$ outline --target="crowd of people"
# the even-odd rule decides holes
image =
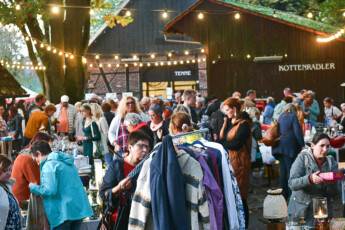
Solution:
[[[271,125],[279,121],[280,140],[272,149],[272,154],[280,163],[280,181],[284,196],[289,200],[289,213],[295,213],[300,207],[295,203],[300,199],[309,199],[317,195],[327,196],[331,200],[337,191],[334,181],[323,181],[318,173],[336,170],[334,159],[326,157],[331,139],[325,134],[315,134],[310,148],[306,148],[304,138],[305,124],[315,126],[317,121],[324,120],[326,126],[334,126],[345,127],[345,103],[341,104],[340,109],[333,105],[333,100],[328,97],[323,100],[325,118],[320,118],[320,108],[313,91],[303,89],[295,96],[289,88],[284,88],[282,101],[276,105],[273,97],[267,97],[265,108],[257,109],[256,104],[256,90],[249,90],[243,99],[240,92],[234,92],[232,96],[222,102],[217,96],[203,97],[191,88],[182,93],[176,93],[173,100],[166,100],[162,97],[154,98],[145,97],[140,100],[132,96],[127,96],[119,100],[105,100],[98,96],[71,105],[67,95],[62,96],[59,104],[48,103],[44,95],[39,94],[34,103],[28,105],[22,100],[6,108],[0,104],[0,137],[12,136],[13,153],[11,161],[6,155],[0,155],[0,209],[5,211],[0,214],[0,229],[20,229],[20,207],[28,200],[39,204],[40,215],[28,216],[28,225],[34,229],[38,226],[43,229],[79,229],[82,219],[93,214],[76,168],[73,163],[74,157],[60,152],[53,152],[50,146],[53,134],[67,137],[72,141],[78,141],[83,147],[83,155],[88,156],[91,166],[95,157],[103,159],[107,168],[100,191],[100,196],[105,206],[105,213],[111,212],[109,226],[124,224],[117,221],[117,217],[123,210],[127,198],[122,195],[127,191],[133,195],[137,186],[127,177],[155,146],[162,142],[166,136],[189,132],[197,129],[208,128],[210,132],[209,139],[219,143],[227,150],[238,185],[244,209],[246,226],[248,226],[249,214],[247,199],[250,193],[251,168],[262,166],[258,162],[259,142],[262,138],[262,125]],[[308,213],[301,214],[309,223],[312,219],[310,205],[303,210]]]

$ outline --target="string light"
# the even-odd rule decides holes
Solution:
[[[75,56],[71,54],[70,57],[70,59],[73,59],[74,57]]]
[[[68,58],[69,56],[68,52],[67,54],[66,52],[65,57]]]
[[[203,13],[200,13],[199,12],[198,17],[200,20],[204,18],[204,17]]]
[[[95,59],[99,59],[99,55],[97,55],[96,54]]]
[[[137,63],[134,63],[134,66],[137,66]]]
[[[42,48],[44,48],[44,44],[42,42],[40,46]]]
[[[115,55],[114,59],[117,60],[119,59],[119,56],[117,55]]]
[[[116,67],[120,67],[120,64],[117,64]]]
[[[310,11],[307,15],[308,18],[313,18],[313,15]]]
[[[162,15],[162,16],[165,20],[168,16],[168,14],[165,10]]]
[[[144,65],[141,63],[138,65],[141,67]]]
[[[66,65],[63,65],[63,69],[66,69]]]
[[[150,67],[152,65],[149,63],[147,63],[147,66]]]
[[[160,65],[163,66],[164,64],[164,62],[160,62]]]
[[[151,58],[154,59],[155,58],[155,54],[151,54]]]
[[[21,11],[21,7],[18,3],[15,8],[15,9],[19,11],[20,9]]]
[[[129,17],[131,16],[131,12],[130,11],[126,11],[126,16]]]
[[[235,14],[235,19],[240,19],[240,14],[238,13]]]
[[[111,64],[108,64],[109,69],[111,66]]]
[[[201,53],[204,53],[205,51],[205,49],[201,49]]]
[[[155,66],[158,66],[159,65],[157,61],[155,64]]]
[[[188,60],[185,62],[188,64],[191,62]]]
[[[180,63],[181,64],[185,63],[181,60]]]
[[[185,51],[185,53],[184,51],[185,55],[189,55],[189,51]]]
[[[57,6],[53,6],[55,7],[52,7],[52,11],[55,15],[56,14],[59,12],[59,8]]]
[[[319,42],[329,42],[337,38],[338,38],[344,34],[345,30],[343,29],[340,30],[335,34],[328,37],[322,37],[324,38],[318,37],[317,40]]]
[[[82,58],[82,61],[85,65],[87,63],[87,59],[86,58]]]
[[[345,17],[345,11],[343,14],[343,17]]]
[[[27,41],[29,41],[30,39],[27,35],[25,39]]]
[[[99,67],[102,68],[104,66],[101,64],[99,64]]]
[[[172,57],[172,53],[168,53],[168,56],[171,57]]]
[[[37,43],[36,39],[35,41],[34,39],[33,44],[36,45]]]
[[[51,47],[49,45],[47,48],[47,51],[51,51]]]
[[[127,62],[125,65],[126,69],[128,66]]]
[[[55,48],[53,51],[54,55],[57,51]]]
[[[61,56],[63,54],[61,50],[58,54]]]
[[[133,59],[137,59],[137,56],[135,55],[133,55]]]
[[[177,65],[177,61],[174,61],[174,65]]]
[[[251,56],[249,53],[247,56],[248,60]]]
[[[90,11],[90,15],[94,15],[94,10],[92,8]]]
[[[170,60],[167,64],[170,66],[171,64]]]
[[[93,64],[88,65],[92,68],[93,66]]]

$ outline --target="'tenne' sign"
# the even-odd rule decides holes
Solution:
[[[192,76],[191,71],[174,71],[175,76],[191,76],[191,74]]]
[[[310,71],[329,70],[335,70],[335,63],[321,63],[319,64],[302,64],[284,65],[279,65],[279,71],[287,72],[288,71]]]

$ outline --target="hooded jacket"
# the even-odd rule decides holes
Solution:
[[[313,217],[313,207],[312,198],[319,197],[326,197],[328,207],[329,217],[332,218],[332,213],[333,199],[338,195],[339,191],[338,187],[338,182],[332,185],[328,185],[327,183],[317,184],[312,184],[309,179],[310,174],[314,173],[320,170],[322,174],[322,172],[334,172],[338,171],[338,164],[332,156],[326,156],[327,159],[324,163],[321,170],[319,168],[313,156],[312,149],[310,148],[302,151],[297,157],[291,168],[289,181],[288,183],[292,193],[289,203],[288,208],[288,214],[297,215],[298,219],[303,216],[309,226],[313,225],[314,218]]]
[[[41,185],[32,184],[30,187],[31,192],[40,195],[42,194],[44,207],[50,224],[52,229],[62,224],[64,221],[69,220],[73,221],[83,219],[93,215],[93,212],[88,200],[86,193],[81,181],[76,167],[74,164],[74,157],[65,153],[59,152],[51,152],[48,156],[40,165],[41,177]]]

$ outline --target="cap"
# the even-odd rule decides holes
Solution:
[[[67,95],[63,95],[61,98],[61,102],[69,102],[69,97]]]
[[[308,89],[307,94],[315,95],[315,92],[311,91],[313,90],[309,90]]]

